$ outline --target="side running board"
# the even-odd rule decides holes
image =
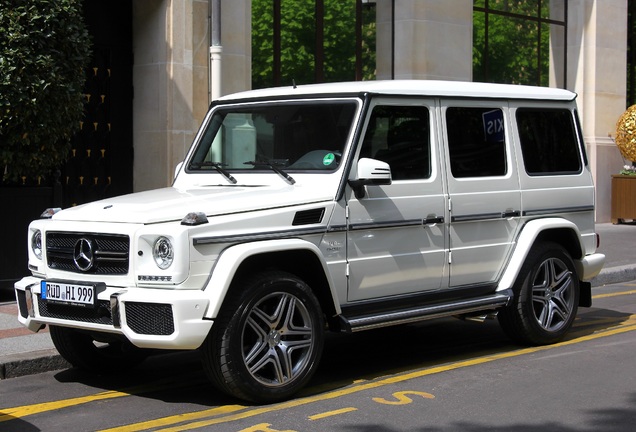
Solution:
[[[438,303],[382,312],[375,314],[355,316],[339,316],[342,331],[347,332],[354,332],[400,324],[411,323],[425,320],[492,310],[500,308],[507,305],[512,296],[512,292],[509,290],[496,293],[483,297],[459,300],[452,302]]]

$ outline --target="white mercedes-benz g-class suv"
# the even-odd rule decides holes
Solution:
[[[201,350],[204,370],[221,391],[254,402],[271,402],[290,397],[308,382],[320,360],[325,332],[352,332],[446,316],[473,317],[497,316],[507,335],[525,344],[548,344],[561,340],[573,323],[579,306],[591,306],[591,279],[600,272],[605,256],[596,252],[598,239],[594,227],[594,189],[572,91],[548,88],[438,81],[367,81],[257,90],[226,96],[214,102],[170,187],[108,199],[62,210],[49,210],[28,227],[30,275],[15,284],[20,321],[34,332],[46,325],[60,354],[73,365],[101,373],[135,366],[150,349]]]

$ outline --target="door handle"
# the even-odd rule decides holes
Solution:
[[[444,216],[428,215],[424,221],[425,226],[426,225],[430,225],[440,223],[444,223]]]
[[[513,210],[509,209],[503,212],[502,211],[501,217],[504,218],[509,218],[518,217],[522,214],[521,213],[519,210]]]

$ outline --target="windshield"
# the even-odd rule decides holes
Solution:
[[[256,104],[245,107],[218,107],[209,122],[196,149],[187,165],[187,171],[220,173],[227,177],[230,171],[273,171],[281,173],[292,172],[331,172],[338,168],[343,150],[352,127],[357,104],[354,100],[331,100],[327,101],[302,101]]]

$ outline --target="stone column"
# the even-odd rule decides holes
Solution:
[[[472,0],[378,0],[376,9],[377,35],[377,79],[392,79],[392,70],[395,79],[433,79],[470,81],[472,77],[472,34],[473,4]]]
[[[133,2],[133,46],[135,62],[133,72],[134,93],[133,112],[134,170],[134,190],[139,191],[168,186],[172,183],[175,166],[182,161],[207,110],[209,102],[209,45],[208,0],[147,0]],[[222,5],[222,39],[223,46],[222,81],[222,94],[248,89],[251,84],[251,61],[250,0],[223,0]]]
[[[251,25],[252,21],[251,8],[251,0],[222,0],[222,43],[223,47],[222,62],[222,94],[224,95],[251,89]]]
[[[596,222],[606,222],[610,221],[611,197],[611,174],[617,174],[624,162],[611,138],[614,134],[616,121],[626,108],[627,1],[623,0],[569,0],[568,5],[567,87],[578,94],[577,102],[579,107],[584,137],[587,146],[591,169],[595,179],[597,204]]]

